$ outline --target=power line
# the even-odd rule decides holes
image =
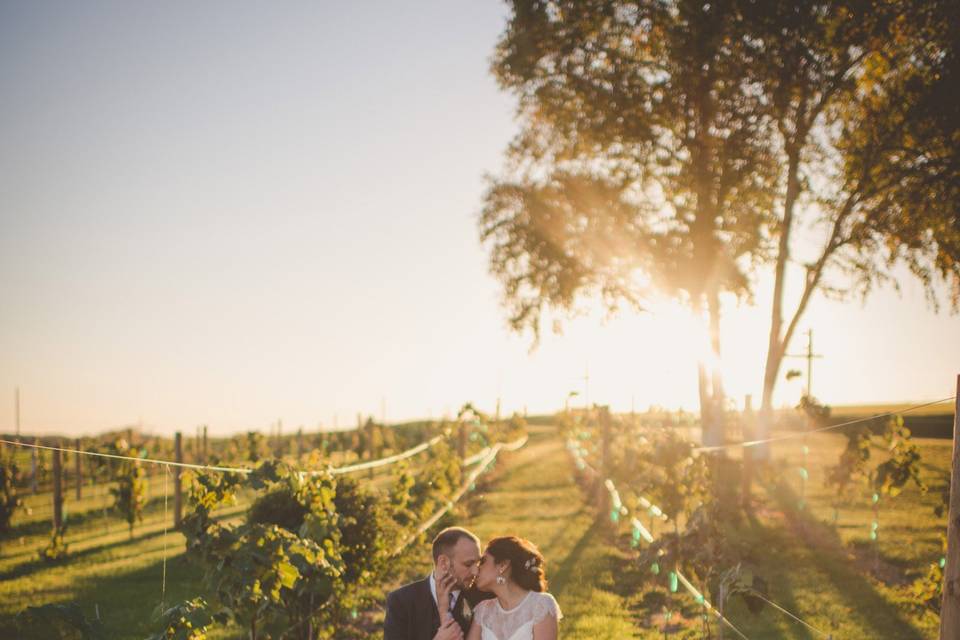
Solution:
[[[58,451],[103,458],[134,461],[157,464],[189,469],[218,471],[222,472],[247,474],[251,473],[253,469],[241,467],[228,467],[196,464],[142,457],[138,457],[90,451],[73,448],[58,447],[0,439],[0,443],[38,450]]]

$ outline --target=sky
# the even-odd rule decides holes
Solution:
[[[498,90],[488,61],[507,18],[506,5],[490,0],[447,0],[409,3],[63,2],[0,4],[0,281],[0,431],[14,431],[17,388],[22,433],[80,435],[136,423],[161,434],[208,424],[213,434],[268,428],[280,419],[286,429],[348,427],[362,414],[394,421],[454,414],[468,400],[485,410],[544,412],[558,409],[573,390],[573,403],[599,402],[620,410],[696,406],[696,358],[704,346],[696,322],[684,309],[664,302],[651,313],[625,313],[608,319],[593,302],[558,335],[546,332],[535,351],[529,337],[510,333],[476,228],[486,176],[502,170],[505,147],[518,128],[513,97]],[[931,311],[918,285],[907,279],[901,295],[882,289],[862,304],[814,300],[800,330],[814,330],[814,394],[830,404],[926,401],[952,396],[960,366],[960,317]],[[759,399],[768,326],[770,278],[760,278],[755,307],[726,302],[723,339],[727,391],[739,404],[747,393]],[[803,382],[780,382],[777,403],[796,403]],[[805,348],[802,335],[790,352]]]

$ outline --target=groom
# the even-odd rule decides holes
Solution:
[[[433,570],[427,578],[403,586],[388,594],[386,615],[384,626],[384,640],[462,640],[470,628],[473,607],[480,601],[494,596],[472,588],[479,569],[480,553],[480,541],[474,534],[463,528],[451,527],[441,531],[433,541]],[[452,613],[452,620],[441,626],[440,605]],[[449,601],[438,603],[438,590],[441,595],[449,592]]]

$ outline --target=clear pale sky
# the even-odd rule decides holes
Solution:
[[[499,395],[505,410],[555,411],[571,389],[584,393],[584,372],[589,367],[589,399],[623,409],[656,405],[696,407],[695,358],[702,344],[692,320],[678,308],[605,320],[600,312],[584,314],[530,354],[530,338],[509,333],[475,228],[486,174],[500,170],[505,146],[516,129],[511,96],[498,92],[487,65],[507,8],[491,0],[400,3],[237,3],[21,2],[0,6],[0,301],[0,431],[14,430],[14,388],[20,387],[23,432],[82,434],[136,422],[163,433],[207,423],[215,433],[263,427],[281,418],[285,428],[353,425],[358,411],[391,420],[444,415],[469,400],[490,411]],[[815,300],[801,328],[814,327],[816,350],[827,357],[814,365],[814,394],[830,403],[921,401],[951,396],[960,366],[960,318],[928,308],[918,286],[907,280],[903,296],[881,290],[864,306]],[[729,308],[724,334],[728,390],[735,399],[760,391],[768,323],[769,281],[760,281],[756,308]],[[781,383],[777,402],[796,402],[801,383]]]

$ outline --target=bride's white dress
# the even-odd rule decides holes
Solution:
[[[474,622],[481,626],[481,640],[533,640],[533,627],[549,615],[559,620],[563,617],[556,601],[550,593],[530,591],[518,605],[509,610],[504,610],[496,597],[478,603],[474,609]]]

